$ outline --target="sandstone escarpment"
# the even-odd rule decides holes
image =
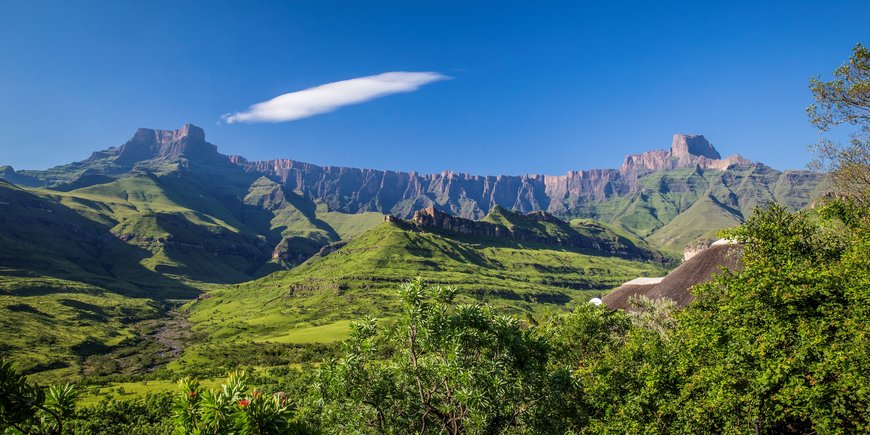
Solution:
[[[752,162],[738,155],[729,156],[723,159],[718,152],[703,135],[696,135],[674,134],[670,151],[662,150],[655,150],[633,155],[627,155],[619,172],[624,176],[632,177],[647,172],[697,166],[704,169],[727,170],[730,166],[741,165],[750,165]]]
[[[411,221],[421,228],[433,228],[450,231],[462,234],[489,237],[510,237],[517,240],[517,235],[504,226],[486,222],[472,220],[450,215],[435,209],[433,205],[424,209],[415,212]]]
[[[290,189],[302,192],[308,198],[325,202],[331,210],[352,213],[371,211],[393,214],[402,218],[411,218],[415,211],[434,205],[455,215],[470,219],[481,219],[496,205],[522,212],[542,210],[566,216],[574,208],[611,197],[627,195],[637,190],[638,178],[653,171],[689,167],[724,170],[734,165],[747,165],[752,163],[736,155],[720,160],[718,151],[701,135],[675,135],[670,151],[658,150],[627,156],[620,169],[598,169],[573,171],[557,176],[532,174],[518,175],[481,176],[447,171],[435,174],[427,174],[315,165],[287,159],[250,162],[239,156],[231,156],[228,160],[250,171],[263,174]]]

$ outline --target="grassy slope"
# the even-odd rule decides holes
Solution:
[[[111,233],[150,253],[140,262],[148,269],[178,277],[211,282],[238,282],[250,279],[250,274],[258,265],[252,259],[263,256],[256,233],[237,219],[225,205],[206,194],[194,183],[172,176],[159,177],[149,173],[135,173],[114,181],[65,192],[39,190],[34,192],[56,199],[83,216],[112,227]],[[216,251],[223,255],[215,256]]]
[[[601,202],[578,209],[577,214],[612,224],[612,228],[619,228],[636,238],[644,240],[658,248],[675,254],[699,239],[714,239],[718,230],[739,224],[759,206],[773,202],[785,205],[795,210],[805,207],[821,186],[806,181],[814,177],[803,171],[788,171],[781,173],[763,165],[752,165],[747,167],[733,168],[726,172],[714,170],[700,170],[688,168],[657,172],[642,176],[638,181],[640,190],[626,196],[609,198]]]
[[[64,377],[82,373],[86,359],[96,353],[104,352],[135,337],[137,325],[160,315],[160,309],[152,300],[167,297],[190,297],[196,294],[196,290],[148,270],[137,263],[144,253],[140,249],[122,243],[111,237],[104,238],[108,227],[80,216],[69,208],[55,201],[40,197],[7,183],[0,183],[0,271],[0,353],[13,356],[21,369],[28,371],[44,371],[44,378]],[[120,270],[127,271],[144,280],[138,283],[118,279],[114,274]]]
[[[645,240],[640,238],[621,227],[603,222],[596,221],[589,219],[578,218],[570,221],[571,227],[577,232],[586,237],[593,238],[611,240],[615,241],[616,245],[625,247],[625,249],[634,248],[637,250],[654,251],[655,249]]]
[[[377,226],[383,221],[384,214],[375,212],[366,212],[354,214],[341,213],[341,212],[328,211],[324,204],[318,204],[316,214],[317,218],[330,226],[337,233],[341,240],[350,240]]]
[[[119,179],[65,192],[40,189],[24,190],[0,180],[0,219],[4,224],[0,232],[0,273],[1,353],[14,356],[21,369],[41,372],[40,379],[61,379],[94,371],[90,355],[108,352],[122,345],[141,345],[142,324],[163,314],[156,301],[165,297],[191,297],[208,286],[201,281],[240,282],[252,279],[244,272],[254,267],[252,242],[259,240],[244,213],[235,213],[188,179],[171,175],[157,176],[150,173],[136,172]],[[352,237],[383,220],[379,213],[347,215],[300,203],[301,198],[293,198],[297,203],[285,202],[266,216],[280,227],[302,214],[297,209],[306,207],[317,215],[303,221],[290,231],[305,227],[330,234],[327,242]],[[241,245],[252,255],[234,255]],[[258,186],[251,186],[253,196]]]
[[[212,341],[304,342],[342,339],[347,331],[347,321],[369,315],[390,317],[398,313],[399,305],[395,290],[399,283],[419,275],[432,282],[457,286],[465,297],[482,300],[508,312],[540,314],[564,308],[639,275],[657,275],[665,272],[659,266],[612,257],[595,256],[549,247],[498,243],[493,240],[466,238],[453,234],[409,231],[403,224],[384,223],[353,240],[345,247],[325,257],[313,259],[293,270],[276,273],[256,281],[226,288],[212,293],[206,299],[189,304],[190,318],[196,331],[207,333]]]
[[[693,168],[685,168],[676,170],[656,172],[642,177],[638,180],[638,191],[623,197],[611,197],[586,210],[581,209],[578,214],[587,215],[599,221],[608,222],[633,236],[632,238],[643,239],[672,220],[678,215],[690,207],[707,187],[709,183],[704,174],[697,171]]]
[[[381,213],[346,214],[334,212],[264,178],[255,179],[233,167],[195,167],[197,176],[185,177],[177,165],[164,162],[154,168],[161,176],[135,170],[115,180],[108,179],[68,184],[63,191],[34,189],[27,191],[0,184],[0,208],[3,227],[0,237],[0,311],[4,316],[1,353],[20,355],[26,369],[57,367],[45,376],[63,376],[84,371],[92,353],[135,339],[142,323],[161,313],[151,298],[191,296],[206,282],[246,282],[251,276],[278,268],[254,259],[283,238],[299,237],[300,249],[315,252],[322,244],[357,238],[345,248],[324,258],[314,258],[299,268],[215,291],[209,299],[191,305],[197,330],[211,334],[211,340],[246,340],[293,344],[334,341],[345,337],[348,321],[369,313],[389,317],[398,309],[394,289],[398,282],[420,274],[433,281],[459,285],[465,294],[516,313],[546,313],[640,275],[657,275],[664,272],[654,265],[537,246],[508,245],[438,233],[412,233],[382,222]],[[581,234],[620,240],[645,248],[645,240],[674,253],[696,238],[711,238],[715,230],[738,223],[755,206],[773,200],[797,208],[804,206],[807,188],[799,172],[778,175],[762,167],[727,172],[684,169],[656,173],[640,178],[640,191],[625,197],[611,198],[582,214],[610,224],[575,219],[570,225]],[[510,227],[529,224],[497,210],[484,219]],[[536,227],[553,236],[566,231],[556,224],[542,223]],[[179,249],[158,241],[169,239],[189,245]]]
[[[88,372],[88,357],[109,351],[113,348],[127,345],[137,341],[139,324],[149,319],[156,319],[162,315],[161,310],[149,298],[133,298],[109,292],[104,289],[77,282],[48,277],[28,277],[25,281],[18,277],[0,276],[0,326],[3,332],[0,352],[13,357],[18,367],[28,372],[41,372],[37,379],[45,380],[66,379]]]
[[[543,237],[561,238],[567,239],[574,230],[568,223],[560,220],[556,222],[536,221],[527,219],[520,213],[509,211],[496,204],[482,220],[482,221],[500,225],[512,230],[519,228],[531,231],[538,234]]]
[[[709,198],[702,198],[667,224],[655,232],[648,238],[651,243],[662,248],[677,251],[699,239],[714,240],[718,238],[717,234],[719,230],[739,225],[743,220],[742,215],[720,206]]]

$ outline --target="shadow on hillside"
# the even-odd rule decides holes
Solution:
[[[0,267],[13,269],[9,275],[20,277],[28,294],[41,294],[39,287],[45,287],[43,294],[56,293],[58,289],[46,290],[52,286],[35,285],[31,288],[27,288],[26,280],[42,276],[79,282],[101,288],[102,290],[127,296],[146,297],[159,300],[173,298],[195,298],[201,293],[198,289],[174,280],[148,269],[139,263],[152,255],[149,251],[129,244],[112,235],[108,226],[88,219],[56,201],[43,198],[12,185],[3,184],[0,188],[0,238],[5,249],[0,255]]]

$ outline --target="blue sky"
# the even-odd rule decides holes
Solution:
[[[778,168],[802,168],[810,158],[805,147],[820,137],[806,120],[804,109],[811,101],[807,79],[820,73],[825,78],[848,57],[855,42],[870,44],[870,2],[667,2],[582,4],[578,2],[259,2],[253,6],[240,2],[45,2],[0,0],[0,164],[36,169],[86,158],[92,151],[124,143],[138,127],[174,129],[188,121],[206,129],[207,138],[226,154],[241,154],[251,159],[290,158],[318,164],[436,172],[447,169],[481,174],[562,173],[574,169],[619,166],[624,154],[668,146],[674,132],[702,133],[724,154],[738,153]],[[314,116],[283,122],[224,122],[221,115],[245,112],[252,104],[319,85],[395,71],[436,73],[451,79],[435,80],[415,88]]]

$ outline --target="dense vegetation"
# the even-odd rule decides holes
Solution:
[[[834,200],[814,213],[792,213],[776,206],[764,209],[728,235],[744,245],[743,266],[695,289],[696,302],[678,313],[662,301],[636,300],[642,310],[632,314],[587,304],[539,325],[502,315],[480,303],[457,303],[455,288],[427,285],[420,279],[401,285],[402,312],[395,323],[383,325],[371,319],[352,324],[352,332],[337,357],[305,372],[289,370],[268,380],[271,392],[247,391],[244,377],[235,373],[221,390],[202,392],[194,381],[184,379],[171,407],[152,423],[155,428],[173,424],[185,434],[198,427],[222,433],[234,428],[242,433],[273,433],[266,428],[318,432],[446,432],[450,433],[539,432],[747,432],[757,426],[762,433],[859,432],[870,430],[870,324],[866,321],[870,316],[870,214],[846,200]],[[4,378],[4,423],[50,425],[35,388],[9,389]],[[111,402],[64,412],[70,427],[87,424],[88,418],[108,419],[106,408],[122,406]],[[114,430],[144,416],[113,414]],[[159,406],[153,397],[129,406]]]

